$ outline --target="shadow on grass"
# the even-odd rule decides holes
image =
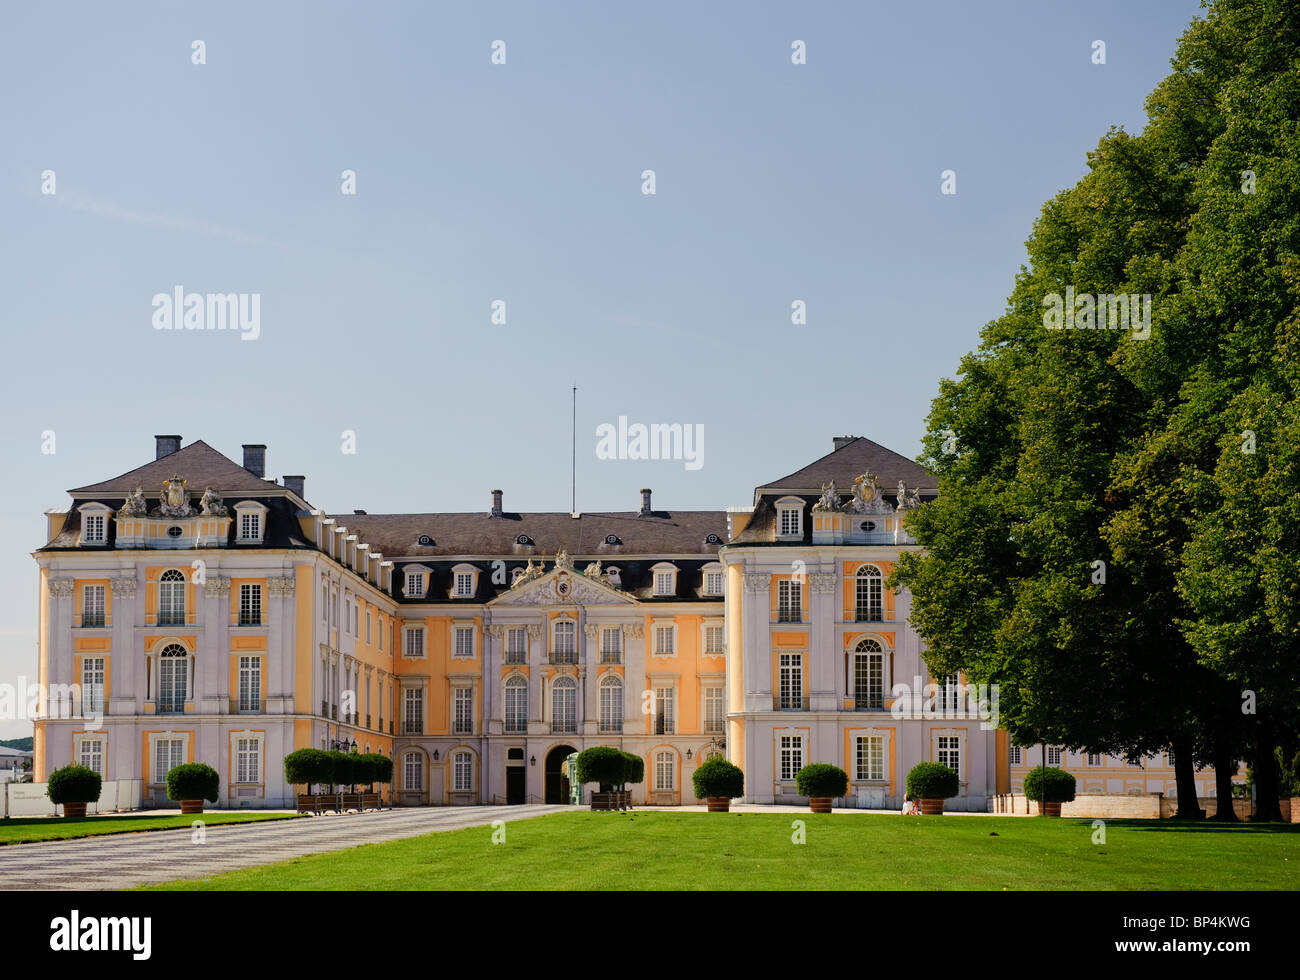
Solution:
[[[1169,818],[1157,820],[1093,818],[1104,819],[1108,828],[1118,827],[1146,832],[1207,832],[1223,834],[1300,834],[1300,825],[1283,822],[1246,822],[1230,823],[1205,820],[1180,820]],[[1090,825],[1092,820],[1086,818],[1073,818],[1077,824]]]

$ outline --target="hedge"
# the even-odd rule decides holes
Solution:
[[[102,790],[102,777],[92,769],[78,765],[69,765],[51,772],[47,785],[46,794],[54,804],[79,803],[93,803],[98,801]]]
[[[1024,779],[1024,795],[1034,802],[1065,803],[1074,801],[1076,793],[1076,778],[1065,770],[1053,767],[1030,769]],[[1047,794],[1044,799],[1044,788]]]
[[[960,782],[958,773],[947,766],[937,762],[920,762],[909,771],[906,781],[906,793],[913,799],[945,799],[959,795],[960,789]]]
[[[737,798],[744,795],[743,770],[719,756],[715,756],[708,759],[694,771],[692,778],[696,799],[706,799],[713,797]]]
[[[204,763],[186,763],[172,768],[166,775],[167,794],[170,799],[179,801],[194,800],[205,800],[215,803],[218,799],[220,784],[219,772]]]
[[[845,771],[836,766],[825,763],[815,763],[804,766],[796,774],[796,788],[799,795],[808,798],[841,798],[848,792],[848,777]]]

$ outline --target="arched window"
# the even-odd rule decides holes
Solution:
[[[179,644],[171,644],[164,648],[159,656],[158,673],[158,695],[155,710],[159,712],[183,712],[188,690],[188,671],[189,653]]]
[[[553,648],[553,663],[573,664],[577,662],[576,627],[576,622],[568,619],[558,619],[554,625]]]
[[[528,688],[527,681],[523,676],[515,675],[507,680],[505,686],[505,733],[522,733],[526,731],[527,723],[527,704]]]
[[[186,584],[184,574],[177,569],[169,569],[161,574],[159,585],[158,625],[184,625],[186,616],[185,607],[185,596]]]
[[[881,621],[883,617],[883,577],[880,569],[872,565],[864,565],[858,570],[855,580],[855,620],[860,622],[865,621]]]
[[[675,760],[672,752],[662,751],[655,755],[655,791],[671,791],[675,789]]]
[[[856,709],[861,710],[883,709],[884,677],[884,652],[880,643],[874,639],[866,638],[859,642],[852,657],[851,672],[851,683]]]
[[[600,710],[599,729],[601,733],[621,733],[623,726],[623,683],[619,676],[611,673],[601,681],[599,691]]]
[[[406,791],[423,791],[423,761],[420,753],[413,751],[405,754],[403,761],[403,786]]]
[[[576,681],[568,676],[559,678],[555,681],[552,691],[552,732],[572,733],[576,732]]]

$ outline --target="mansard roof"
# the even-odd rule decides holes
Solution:
[[[200,491],[211,486],[218,494],[283,492],[284,488],[273,481],[262,479],[200,440],[171,453],[108,480],[67,491],[74,496],[123,496],[141,486],[147,495],[157,495],[166,481],[176,474],[185,480],[190,491]]]
[[[915,462],[864,437],[855,437],[844,446],[784,477],[760,486],[755,490],[755,504],[766,493],[774,491],[820,493],[823,486],[833,480],[840,491],[851,491],[854,479],[868,469],[875,474],[882,491],[895,489],[900,478],[910,488],[932,491],[937,490],[937,478]]]

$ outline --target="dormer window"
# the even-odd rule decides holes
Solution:
[[[621,574],[620,569],[616,566],[612,566],[605,571],[611,584],[618,588],[621,588]]]
[[[617,535],[613,534],[607,534],[604,539],[604,544],[608,546],[616,546],[621,544],[621,542]]]
[[[476,593],[478,569],[474,565],[460,564],[452,568],[453,580],[451,596],[455,598],[473,598]]]
[[[426,591],[426,574],[429,570],[425,567],[420,565],[407,566],[404,572],[404,584],[403,593],[406,598],[424,598]]]
[[[104,504],[93,503],[87,504],[80,508],[81,520],[81,545],[104,545],[107,541],[108,516],[112,513]]]
[[[721,596],[723,592],[724,575],[721,564],[712,563],[703,567],[703,588],[702,595]]]
[[[264,505],[249,501],[245,501],[234,505],[236,528],[236,542],[242,544],[263,544],[264,537],[267,509]]]
[[[653,595],[658,596],[673,596],[677,595],[676,581],[678,569],[671,563],[664,562],[654,565],[651,570],[653,577]]]
[[[802,538],[802,515],[804,507],[804,502],[801,498],[793,497],[786,497],[776,502],[777,524],[777,535],[779,539]]]

